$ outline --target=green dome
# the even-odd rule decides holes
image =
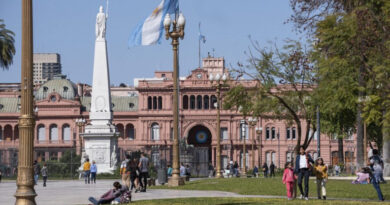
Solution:
[[[77,88],[75,84],[70,81],[66,79],[54,79],[49,81],[48,81],[41,86],[36,92],[35,95],[35,99],[38,100],[42,100],[47,98],[47,96],[54,92],[59,94],[63,99],[74,100],[77,94]]]

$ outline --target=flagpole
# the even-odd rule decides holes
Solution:
[[[201,68],[201,40],[200,25],[201,24],[199,21],[199,30],[198,45],[198,52],[199,50],[198,57],[198,62],[199,66],[197,67]]]

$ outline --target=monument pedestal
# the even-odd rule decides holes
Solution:
[[[175,187],[180,186],[185,184],[185,177],[172,177],[168,179],[168,186],[171,187]]]
[[[113,174],[117,167],[117,161],[118,163],[117,156],[118,156],[117,151],[117,138],[118,134],[114,126],[112,125],[99,126],[95,125],[88,125],[85,131],[82,135],[84,139],[85,157],[89,158],[90,162],[95,161],[98,168],[98,173],[108,173]]]

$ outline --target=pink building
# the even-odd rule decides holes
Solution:
[[[172,71],[156,71],[154,78],[134,79],[134,87],[111,87],[114,121],[120,133],[118,141],[120,152],[119,156],[123,157],[125,152],[141,150],[150,154],[156,166],[162,158],[171,161],[171,153],[173,125],[172,111],[173,107],[172,91],[173,87]],[[35,156],[37,160],[59,159],[64,151],[71,150],[80,153],[82,142],[78,135],[83,127],[76,124],[76,119],[85,118],[88,122],[91,86],[83,84],[75,84],[62,77],[58,77],[40,86],[35,92],[36,127],[35,132]],[[214,104],[216,100],[216,91],[208,79],[209,74],[225,73],[224,58],[203,58],[203,67],[193,70],[189,76],[180,78],[179,123],[179,131],[182,141],[194,146],[196,151],[181,157],[184,162],[192,162],[186,158],[199,161],[201,155],[203,164],[212,163],[215,167],[216,157],[216,108]],[[242,125],[243,116],[233,110],[221,110],[221,146],[223,168],[231,160],[238,162],[242,168],[243,148],[244,141],[240,134],[241,126],[246,126],[246,163],[249,169],[265,162],[269,165],[271,161],[278,167],[283,167],[285,162],[291,159],[293,149],[296,143],[297,133],[295,126],[289,126],[286,122],[273,119],[258,118],[255,126]],[[18,139],[18,122],[20,101],[19,96],[19,84],[0,84],[0,165],[5,166],[14,166],[17,159]],[[337,163],[337,140],[330,139],[327,135],[321,135],[321,155],[327,164]],[[356,144],[353,136],[344,140],[345,162],[350,165],[355,162]],[[315,137],[307,151],[316,157],[316,148],[317,140]],[[256,84],[252,81],[241,80],[238,82],[250,87]],[[223,94],[227,89],[221,89]]]

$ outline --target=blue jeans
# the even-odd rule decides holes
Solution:
[[[39,176],[40,175],[36,174],[34,176],[34,180],[35,186],[37,184]]]
[[[85,184],[86,183],[88,182],[89,185],[90,181],[90,170],[86,170],[88,171],[84,171]]]
[[[379,177],[378,180],[374,174],[373,180],[372,178],[371,182],[377,193],[379,200],[383,201],[384,200],[383,195],[381,191],[380,186],[378,182],[379,182]]]

